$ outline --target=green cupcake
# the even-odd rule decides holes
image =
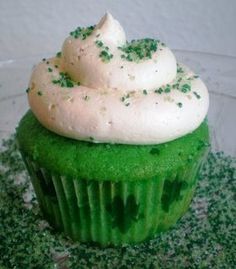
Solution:
[[[187,210],[192,198],[197,181],[197,173],[208,152],[209,144],[209,136],[207,124],[205,120],[208,104],[208,92],[202,81],[184,66],[177,65],[170,51],[163,43],[150,39],[136,40],[121,46],[124,35],[120,26],[108,13],[96,27],[77,28],[64,43],[62,54],[49,60],[45,60],[36,67],[32,75],[28,92],[29,101],[31,108],[22,119],[17,130],[18,146],[30,175],[37,198],[44,217],[55,228],[66,233],[74,240],[85,242],[96,242],[103,246],[128,244],[141,242],[161,232],[169,229]],[[126,92],[122,89],[124,82],[127,88]],[[153,69],[156,74],[149,74]],[[90,72],[95,72],[92,78]],[[137,76],[143,72],[143,77]]]

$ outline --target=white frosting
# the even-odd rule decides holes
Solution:
[[[106,14],[89,37],[84,40],[79,38],[69,37],[65,40],[62,51],[63,55],[63,65],[68,74],[76,81],[80,81],[82,85],[97,89],[100,88],[102,89],[107,88],[122,90],[133,90],[154,89],[172,81],[176,75],[176,61],[175,57],[169,48],[160,45],[157,51],[153,54],[151,59],[145,60],[139,63],[127,61],[121,58],[122,52],[118,47],[126,44],[126,39],[125,34],[118,21],[114,20],[110,14]],[[111,61],[105,64],[98,56],[101,50],[95,45],[96,40],[103,41],[104,45],[109,47],[109,50],[113,57]]]
[[[175,57],[167,47],[160,45],[150,59],[137,62],[130,62],[121,58],[122,51],[116,48],[126,43],[125,33],[119,23],[108,13],[102,19],[90,36],[83,40],[79,38],[68,37],[64,43],[61,58],[50,58],[48,63],[42,62],[35,67],[30,81],[29,102],[31,108],[36,117],[44,126],[52,131],[64,136],[81,140],[86,140],[96,142],[123,143],[128,144],[157,144],[173,140],[195,130],[203,121],[207,113],[209,100],[207,88],[199,78],[187,79],[195,75],[187,68],[182,66],[184,73],[176,74],[177,67]],[[66,72],[76,81],[80,81],[81,85],[70,88],[60,86],[51,82],[59,77],[59,72]],[[184,93],[180,90],[174,88],[169,92],[157,93],[153,90],[168,83],[172,85],[178,83],[180,77],[182,86],[185,82],[191,85],[191,91]],[[96,46],[95,40],[100,40],[109,48],[114,57],[107,63],[103,62],[99,56],[101,49]],[[49,72],[48,68],[52,68],[53,72]],[[60,68],[54,68],[55,64]]]

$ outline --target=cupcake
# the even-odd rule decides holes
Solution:
[[[201,79],[185,66],[176,62],[175,56],[167,46],[158,40],[147,38],[127,42],[123,28],[110,14],[106,14],[97,25],[85,28],[77,27],[63,43],[62,51],[52,58],[43,60],[34,68],[27,91],[30,109],[22,119],[17,129],[18,146],[30,175],[40,208],[44,217],[55,229],[62,231],[76,241],[85,242],[96,242],[103,246],[130,244],[141,242],[167,230],[176,223],[188,208],[196,186],[198,171],[208,151],[209,137],[206,119],[209,99],[207,89]]]

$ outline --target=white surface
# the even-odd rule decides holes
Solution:
[[[64,0],[42,0],[38,1],[26,0],[0,0],[0,60],[5,60],[54,53],[60,49],[62,42],[69,32],[79,26],[86,26],[95,24],[107,9],[118,19],[126,30],[128,34],[128,39],[135,39],[145,37],[159,38],[163,41],[172,49],[178,49],[207,52],[226,55],[232,55],[236,56],[236,36],[235,32],[236,18],[235,14],[236,10],[236,0],[172,0],[121,0],[117,1],[113,0],[72,0],[68,1]]]

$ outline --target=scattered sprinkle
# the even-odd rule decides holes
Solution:
[[[147,95],[148,94],[146,89],[144,89],[143,92],[144,95]]]
[[[188,84],[183,84],[181,87],[181,91],[184,93],[186,93],[190,91],[191,90],[191,86]]]
[[[161,87],[157,89],[153,92],[160,94],[164,93],[163,92],[163,89]]]
[[[130,94],[129,93],[127,94],[123,96],[122,96],[120,100],[126,105],[124,106],[129,106],[130,104],[129,99],[130,101]]]
[[[60,58],[62,54],[61,51],[59,52],[57,52],[56,55],[57,58]]]
[[[195,91],[192,93],[195,95],[197,99],[200,99],[202,97]]]
[[[60,77],[57,79],[52,80],[53,85],[54,84],[57,84],[61,86],[62,87],[66,87],[71,88],[75,86],[73,85],[81,85],[77,83],[80,83],[78,82],[74,82],[67,73],[60,72],[59,75],[60,73]]]
[[[42,96],[44,94],[40,91],[39,91],[36,93],[40,96]]]
[[[184,71],[182,67],[178,64],[177,65],[177,73],[184,73]]]
[[[158,47],[158,40],[151,39],[149,38],[144,38],[146,39],[134,40],[133,40],[125,45],[121,47],[117,47],[124,53],[122,55],[121,53],[121,58],[126,60],[129,61],[139,62],[141,60],[151,59],[154,52],[156,52]]]
[[[177,106],[180,108],[182,108],[183,104],[180,102],[176,104],[178,105]]]
[[[95,27],[95,25],[87,27],[77,27],[74,31],[70,32],[70,35],[75,38],[77,39],[78,38],[82,39],[83,40],[84,40],[89,36],[91,35]]]
[[[110,53],[109,53],[107,49],[106,50],[102,50],[99,55],[99,56],[102,60],[103,62],[108,63],[113,57],[114,56]]]
[[[169,93],[171,91],[171,87],[170,84],[167,84],[164,89],[165,94],[166,93]]]
[[[96,40],[95,43],[97,46],[98,47],[100,48],[103,47],[103,42],[99,40]]]
[[[53,69],[49,67],[48,70],[48,72],[52,72],[53,70]]]
[[[0,155],[0,215],[1,219],[0,232],[1,243],[0,248],[1,257],[0,262],[0,267],[7,268],[59,268],[77,269],[79,263],[79,268],[184,268],[192,269],[197,268],[235,268],[236,223],[235,218],[236,199],[235,201],[236,162],[235,158],[229,157],[222,153],[210,153],[205,164],[199,174],[199,181],[190,207],[187,212],[172,229],[146,242],[132,246],[126,246],[114,248],[103,248],[90,244],[74,243],[61,233],[53,231],[47,222],[43,220],[37,203],[34,196],[27,202],[22,198],[26,190],[30,188],[31,184],[20,155],[17,149],[15,139],[4,140]],[[23,178],[23,183],[13,182],[18,178]],[[109,144],[105,144],[106,149],[113,146]],[[158,154],[152,158],[158,158]]]
[[[30,90],[29,86],[26,90],[27,95],[30,91]]]

